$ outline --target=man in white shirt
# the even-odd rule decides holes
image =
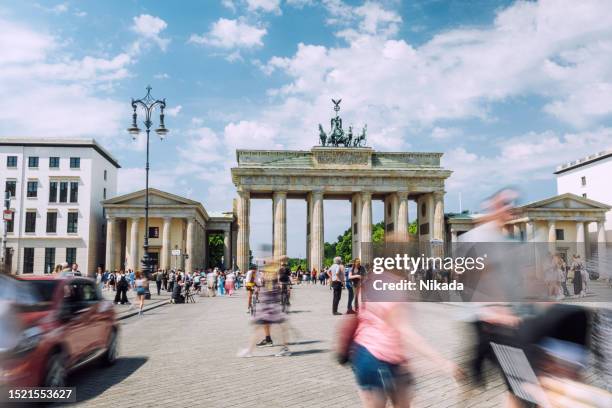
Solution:
[[[333,298],[332,309],[333,315],[342,315],[338,311],[338,306],[340,301],[345,275],[344,267],[342,264],[342,258],[338,256],[334,258],[334,264],[329,268],[328,275],[331,282],[331,286],[333,290]]]

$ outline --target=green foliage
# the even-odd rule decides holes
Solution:
[[[288,260],[288,264],[289,268],[293,271],[296,271],[299,266],[300,266],[302,271],[307,271],[307,263],[305,259],[295,258],[289,258]]]
[[[414,235],[416,235],[418,231],[417,224],[417,220],[414,220],[409,226],[409,234]]]
[[[220,267],[222,264],[222,258],[224,254],[224,240],[222,234],[209,234],[208,238],[209,244],[209,267]]]

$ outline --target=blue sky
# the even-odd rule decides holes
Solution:
[[[235,163],[235,148],[307,149],[317,142],[317,123],[327,123],[332,112],[329,98],[342,97],[343,121],[359,126],[368,123],[370,146],[385,151],[444,151],[444,165],[455,172],[447,184],[446,211],[458,211],[461,192],[463,209],[477,210],[482,197],[509,183],[521,188],[524,202],[555,194],[554,169],[559,164],[612,146],[612,7],[609,1],[495,1],[389,0],[373,1],[311,0],[210,0],[204,1],[0,2],[0,97],[4,101],[0,114],[0,136],[65,137],[95,137],[121,161],[120,193],[143,188],[143,142],[132,142],[125,130],[130,118],[129,98],[144,96],[146,84],[152,85],[154,96],[167,98],[169,137],[163,142],[152,142],[152,186],[202,201],[209,211],[229,210],[235,193],[228,171]],[[305,202],[289,201],[289,254],[304,256]],[[271,240],[271,203],[259,200],[253,204],[252,246]],[[348,202],[326,202],[326,240],[332,240],[350,224]],[[374,221],[382,219],[380,203],[374,205]]]

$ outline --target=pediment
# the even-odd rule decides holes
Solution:
[[[198,205],[199,203],[189,199],[155,189],[151,188],[149,190],[149,203],[151,206],[158,205]],[[144,206],[145,202],[145,190],[141,190],[139,191],[120,196],[104,201],[104,204]]]
[[[540,209],[544,210],[549,209],[553,210],[558,209],[581,210],[608,210],[611,208],[609,205],[569,193],[559,195],[535,202],[523,206],[524,209]]]

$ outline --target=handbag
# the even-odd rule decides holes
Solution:
[[[345,315],[338,327],[336,339],[335,350],[336,359],[340,365],[346,364],[350,359],[350,354],[351,348],[359,322],[358,318],[358,314],[351,314],[349,315]]]

